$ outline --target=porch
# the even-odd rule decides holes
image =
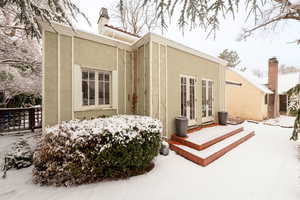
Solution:
[[[221,126],[217,124],[210,124],[212,125],[207,125],[201,128],[195,128],[188,131],[187,138],[179,137],[174,134],[171,136],[171,140],[169,142],[171,150],[175,151],[176,153],[193,162],[197,164],[202,166],[206,166],[219,158],[224,155],[228,152],[249,139],[255,135],[253,130],[247,129],[240,125],[233,125]]]

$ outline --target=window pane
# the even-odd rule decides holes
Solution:
[[[185,77],[181,77],[181,115],[186,117],[187,115],[187,109],[186,111],[187,106],[186,89],[187,91],[186,84],[186,79]]]
[[[105,81],[109,81],[109,74],[105,74]]]
[[[104,103],[104,85],[102,81],[99,81],[99,94],[98,92],[99,98],[99,105],[103,105]]]
[[[88,72],[84,71],[83,73],[82,71],[82,79],[84,80],[88,80]]]
[[[89,81],[89,105],[95,105],[95,81]]]
[[[110,86],[109,82],[106,82],[105,85],[105,104],[110,104]]]
[[[195,90],[194,83],[194,79],[190,79],[190,119],[195,119]]]
[[[103,73],[99,73],[99,78],[97,78],[101,81],[104,80],[103,75],[104,77]]]
[[[212,96],[213,98],[212,94],[213,96],[212,92],[214,91],[212,91],[213,83],[214,82],[210,81],[208,83],[208,101],[209,99],[208,108],[208,116],[212,116],[212,106],[213,102],[211,101],[213,101]]]
[[[83,102],[82,100],[83,105],[88,105],[88,82],[86,81],[82,81],[82,98]]]
[[[206,112],[207,112],[206,110],[207,106],[206,101],[207,103],[206,99],[207,101],[206,95],[206,91],[207,93],[206,88],[206,81],[202,80],[202,117],[206,117]]]
[[[89,80],[95,80],[95,72],[89,72]]]

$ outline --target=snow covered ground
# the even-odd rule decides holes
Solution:
[[[160,156],[155,160],[156,166],[152,171],[147,174],[130,178],[126,180],[99,182],[99,183],[68,188],[42,187],[33,184],[31,180],[31,168],[20,170],[9,170],[7,179],[0,179],[0,200],[39,200],[43,199],[52,200],[77,200],[81,199],[90,200],[109,199],[124,200],[128,199],[133,200],[147,199],[151,200],[162,199],[182,200],[183,199],[193,199],[218,200],[222,199],[239,200],[300,200],[300,162],[298,159],[297,147],[300,143],[289,141],[292,131],[290,128],[281,128],[277,126],[269,126],[261,124],[243,123],[246,129],[252,129],[256,131],[256,136],[247,141],[206,167],[199,166],[177,155],[173,151],[168,157]],[[6,146],[11,141],[4,138],[0,137],[0,152],[3,145]]]
[[[276,126],[280,126],[284,128],[290,128],[294,127],[295,117],[281,115],[280,117],[274,119],[270,119],[263,122],[264,124]]]

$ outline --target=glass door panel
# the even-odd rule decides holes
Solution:
[[[205,79],[203,80],[202,81],[202,122],[206,122],[214,120],[213,119],[213,100],[214,102],[213,93],[214,95],[213,86],[213,82],[214,81]]]
[[[187,117],[187,87],[186,85],[187,81],[186,79],[188,78],[184,77],[181,77],[181,116]]]

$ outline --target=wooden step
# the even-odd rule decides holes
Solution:
[[[245,129],[244,128],[240,126],[217,126],[213,127],[204,129],[188,134],[188,137],[184,138],[183,137],[179,137],[174,134],[171,136],[171,140],[179,143],[188,147],[192,148],[196,150],[203,150],[225,139],[241,132]]]
[[[240,144],[246,141],[255,135],[253,131],[242,131],[213,145],[206,149],[201,151],[189,147],[178,143],[179,142],[170,142],[170,148],[174,151],[180,155],[193,162],[202,166],[206,166],[212,162],[219,158]]]

